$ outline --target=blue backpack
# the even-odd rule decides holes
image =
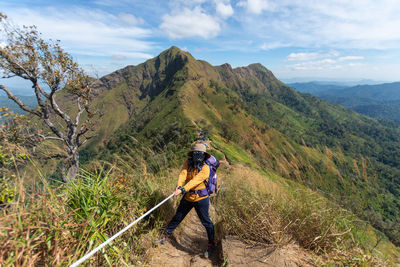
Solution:
[[[210,157],[206,160],[206,164],[209,166],[210,170],[210,175],[208,181],[204,181],[209,196],[210,195],[217,191],[217,176],[216,172],[220,164],[219,160],[213,156],[211,154]]]
[[[219,160],[213,156],[211,154],[210,156],[205,162],[209,167],[210,168],[210,172],[209,179],[204,181],[206,188],[204,189],[194,191],[190,191],[192,195],[193,194],[199,194],[200,197],[210,195],[215,192],[217,191],[217,176],[216,172],[220,164]]]

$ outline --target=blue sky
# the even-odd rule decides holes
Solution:
[[[306,1],[294,0],[166,0],[162,1],[148,0],[144,1],[128,0],[59,1],[51,0],[0,0],[0,11],[6,14],[17,25],[37,25],[45,38],[59,39],[66,51],[70,52],[87,71],[101,76],[130,64],[135,65],[157,55],[164,50],[174,45],[190,52],[195,58],[205,60],[214,65],[229,63],[234,67],[259,62],[268,68],[280,79],[300,78],[340,80],[350,80],[371,79],[381,81],[400,81],[400,3],[396,0],[355,0],[351,1],[343,0]]]

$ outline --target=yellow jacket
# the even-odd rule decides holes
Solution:
[[[204,196],[202,197],[197,194],[190,194],[189,189],[194,191],[199,190],[206,188],[204,181],[208,181],[210,173],[210,167],[206,164],[203,166],[200,172],[195,168],[189,167],[189,160],[186,160],[183,166],[178,179],[178,186],[183,186],[186,192],[185,196],[184,196],[186,200],[192,202],[201,200],[209,196]]]

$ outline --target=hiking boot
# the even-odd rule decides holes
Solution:
[[[169,235],[165,234],[164,233],[159,241],[158,239],[158,243],[162,244],[166,243],[169,237]]]
[[[214,243],[210,243],[209,242],[208,247],[205,253],[204,254],[205,258],[209,258],[213,253],[215,250],[215,245]]]

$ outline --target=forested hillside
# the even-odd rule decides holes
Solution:
[[[288,84],[292,87],[301,92],[308,93],[333,103],[339,103],[357,112],[376,118],[400,122],[400,83],[398,82],[372,85],[360,85],[349,87],[325,84],[320,84],[313,82],[308,83],[298,83]]]
[[[149,161],[154,162],[153,171],[157,171],[159,152],[166,157],[167,165],[174,165],[182,155],[179,151],[187,147],[196,134],[196,128],[206,132],[215,145],[223,151],[228,161],[236,162],[240,161],[262,170],[271,170],[285,177],[302,183],[315,190],[319,191],[337,203],[350,209],[362,218],[370,221],[373,225],[387,234],[393,242],[399,244],[400,186],[398,179],[400,175],[400,131],[398,126],[378,121],[351,111],[339,105],[332,104],[309,95],[299,93],[277,80],[269,70],[259,64],[233,69],[227,64],[215,67],[203,61],[195,60],[191,55],[173,47],[157,57],[137,66],[130,66],[100,79],[97,91],[108,94],[100,101],[104,107],[115,101],[113,122],[122,125],[111,137],[107,137],[100,154],[94,152],[94,143],[82,154],[91,155],[100,155],[109,159],[133,144],[131,135],[141,144],[148,144],[156,153],[156,158],[149,154]],[[123,110],[132,116],[117,115],[119,110]],[[116,98],[107,99],[112,93]]]

